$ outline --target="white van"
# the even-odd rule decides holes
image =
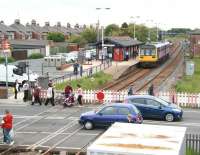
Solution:
[[[12,84],[16,81],[14,80],[19,80],[17,81],[21,84],[23,81],[28,80],[28,74],[24,73],[23,73],[21,69],[13,65],[9,65],[7,66],[8,68],[8,82],[10,86]],[[2,84],[6,83],[6,66],[4,64],[0,64],[0,83]],[[29,79],[31,82],[35,82],[37,80],[38,76],[37,74],[31,72],[33,71],[29,70]]]

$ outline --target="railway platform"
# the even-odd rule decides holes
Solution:
[[[129,61],[114,61],[112,62],[112,66],[105,70],[104,71],[105,73],[110,74],[113,76],[113,79],[117,79],[130,67],[138,63],[139,62],[135,59],[129,59]]]

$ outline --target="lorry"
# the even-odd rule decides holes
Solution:
[[[28,80],[28,74],[26,73],[20,68],[14,65],[7,65],[8,71],[8,83],[9,85],[13,85],[17,79],[19,83],[20,84],[24,83],[22,82]],[[1,85],[6,83],[6,66],[4,64],[0,64],[0,83]],[[38,76],[38,75],[34,73],[30,70],[29,71],[29,81],[31,82],[35,82],[37,80]]]

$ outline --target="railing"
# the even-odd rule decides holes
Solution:
[[[196,134],[186,134],[186,144],[187,154],[192,155],[199,155],[200,153],[200,135]]]
[[[178,105],[183,107],[200,108],[200,94],[185,93],[167,92],[158,92],[160,93],[156,93],[156,96],[165,100],[168,101],[172,102]],[[111,103],[114,102],[123,102],[127,96],[127,90],[121,91],[115,92],[117,91],[105,90],[107,91],[102,90],[104,97],[103,102]],[[97,98],[97,93],[101,90],[84,90],[83,93],[83,98],[84,102],[90,104],[99,102]],[[41,98],[46,98],[46,90],[42,90],[44,91],[41,91]],[[136,94],[147,94],[147,92],[140,92]],[[76,89],[74,92],[76,97]],[[61,92],[57,91],[57,95]]]
[[[94,74],[106,69],[110,67],[111,65],[112,67],[112,61],[110,60],[105,60],[107,61],[103,61],[105,62],[101,64],[100,65],[89,68],[85,70],[83,70],[82,75],[81,77],[80,72],[79,72],[76,74],[72,73],[66,74],[63,76],[58,77],[51,79],[53,82],[54,83],[62,83],[66,81],[70,80],[70,81],[74,79],[78,79],[82,77],[87,77],[92,75],[90,74]]]

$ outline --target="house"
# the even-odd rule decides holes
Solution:
[[[0,21],[0,38],[3,39],[10,39],[10,40],[14,39],[15,30],[14,29],[10,27],[5,25],[3,21]]]
[[[109,58],[114,60],[117,61],[122,61],[126,59],[126,54],[128,54],[129,58],[133,58],[137,56],[139,48],[139,45],[143,44],[143,43],[128,36],[118,36],[114,37],[108,37],[104,38],[104,49],[102,53],[102,41],[100,41],[96,43],[97,53],[99,55],[99,59],[104,59],[105,57],[109,57]]]
[[[31,22],[31,24],[27,23],[26,25],[26,29],[29,30],[30,34],[31,32],[31,39],[35,39],[40,40],[42,39],[42,34],[41,27],[39,26],[40,25],[35,22],[37,21],[33,19]]]
[[[189,36],[190,44],[191,51],[194,57],[195,56],[200,56],[200,30],[196,30],[196,31],[189,32]]]
[[[9,26],[15,30],[15,39],[24,39],[22,40],[27,39],[31,39],[32,38],[32,34],[29,28],[27,28],[23,25],[21,24],[19,19],[17,19],[13,22],[15,23]]]
[[[66,27],[62,26],[60,22],[57,22],[57,25],[53,27],[58,31],[56,32],[62,33],[65,37],[65,39],[69,39],[69,38],[71,34],[70,32]]]

